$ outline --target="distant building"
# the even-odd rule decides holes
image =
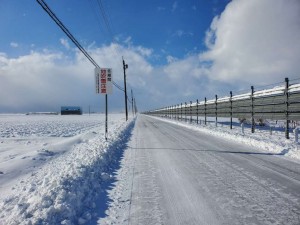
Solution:
[[[61,115],[82,115],[82,111],[81,107],[77,106],[62,106],[61,109]]]

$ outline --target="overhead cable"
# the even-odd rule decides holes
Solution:
[[[37,0],[37,1],[41,6],[54,21],[61,29],[71,40],[78,48],[89,60],[95,67],[100,68],[100,67],[94,60],[80,44],[71,33],[58,18],[51,10],[46,3],[42,0]]]
[[[124,91],[124,89],[116,83],[117,82],[112,81],[113,85],[117,87],[119,90]]]
[[[44,1],[45,0],[37,0],[37,1],[41,6],[54,21],[61,29],[71,40],[77,47],[88,59],[96,68],[100,68],[100,67],[95,61],[81,45],[71,33],[58,18],[54,13]],[[122,91],[124,91],[117,83],[113,82],[112,82],[114,86],[115,86]]]
[[[113,34],[110,23],[109,17],[108,17],[105,9],[103,5],[101,0],[97,0],[97,2],[101,12],[101,15],[103,19],[107,29],[112,38],[113,38]]]

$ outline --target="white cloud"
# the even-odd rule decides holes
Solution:
[[[186,58],[182,60],[175,60],[175,58],[170,58],[169,56],[170,63],[166,66],[164,67],[164,71],[169,77],[172,81],[176,82],[180,80],[181,80],[181,82],[188,80],[192,78],[199,78],[202,76],[206,75],[206,71],[205,67],[202,66],[197,56],[193,55]]]
[[[123,42],[128,45],[131,45],[132,43],[132,37],[130,36],[128,36]]]
[[[171,11],[173,12],[177,9],[178,5],[178,2],[176,1],[172,4],[172,8]]]
[[[176,104],[182,100],[205,97],[212,98],[216,93],[220,96],[228,95],[230,90],[236,90],[248,88],[252,85],[256,86],[276,83],[284,80],[285,77],[294,78],[299,77],[300,66],[299,62],[300,58],[300,2],[296,0],[292,0],[288,2],[281,0],[235,0],[229,3],[222,14],[214,18],[209,29],[206,34],[205,43],[209,50],[196,54],[190,54],[182,59],[177,59],[169,55],[167,57],[167,65],[154,69],[157,87],[160,87],[160,92],[156,92],[157,97],[163,99],[168,99],[168,104],[172,103],[172,98]],[[179,29],[176,36],[182,36],[185,32]]]
[[[178,60],[177,58],[170,55],[169,54],[166,58],[166,59],[169,64],[174,62]]]
[[[187,32],[180,29],[179,30],[175,30],[177,31],[171,36],[176,36],[180,38],[184,36],[188,37],[189,36],[190,37],[194,35],[192,32]]]
[[[153,49],[145,48],[141,46],[136,46],[138,47],[132,48],[141,54],[143,56],[150,57],[152,55],[153,51]]]
[[[89,45],[89,52],[100,66],[113,68],[113,76],[115,81],[123,87],[122,55],[129,66],[127,72],[128,89],[133,88],[140,110],[178,103],[186,101],[213,97],[215,93],[221,96],[230,92],[231,88],[238,89],[244,85],[248,87],[252,85],[269,84],[280,81],[287,77],[292,78],[299,77],[300,65],[300,2],[296,0],[233,0],[227,6],[222,14],[214,18],[204,40],[208,49],[204,52],[189,54],[182,59],[171,56],[165,50],[161,50],[166,56],[168,64],[155,67],[148,62],[153,55],[153,49],[142,46],[133,46],[131,37],[121,38],[127,47],[117,44],[113,44],[99,48],[94,45]],[[0,110],[18,110],[32,108],[54,108],[64,104],[88,105],[103,104],[103,98],[95,94],[94,87],[94,68],[86,58],[76,49],[74,59],[66,57],[60,52],[52,52],[46,49],[41,52],[33,52],[17,58],[11,58],[4,53],[0,53]],[[114,94],[110,97],[110,107],[123,108],[123,93],[115,89]],[[183,35],[184,31],[177,33]]]
[[[184,33],[184,31],[182,30],[177,30],[174,35],[179,36],[177,37],[182,37]]]
[[[61,52],[52,52],[46,49],[40,52],[33,51],[26,55],[21,56],[17,58],[11,58],[2,52],[0,55],[0,105],[1,111],[11,112],[18,111],[33,111],[58,110],[61,105],[72,104],[85,106],[90,105],[100,105],[100,96],[95,95],[94,72],[94,67],[85,57],[82,53],[76,50],[74,58],[70,59]],[[99,48],[89,49],[89,53],[101,67],[109,67],[113,68],[113,72],[114,80],[122,86],[123,82],[122,55],[129,65],[127,72],[127,78],[128,82],[133,89],[143,88],[147,78],[154,68],[144,59],[145,55],[149,55],[152,50],[140,47],[130,49],[116,44],[113,44]],[[111,100],[110,108],[121,108],[123,100],[121,101],[123,93],[115,88],[114,95],[110,96]]]
[[[70,46],[68,40],[64,38],[60,38],[60,42],[65,48],[69,50],[70,48]]]
[[[20,45],[19,44],[15,42],[11,42],[10,45],[11,47],[16,48]]]
[[[209,74],[211,79],[229,82],[235,82],[237,81],[255,84],[266,84],[283,80],[284,76],[294,77],[299,76],[300,66],[299,62],[300,56],[300,2],[297,0],[284,1],[286,0],[235,0],[228,4],[224,11],[220,16],[216,16],[211,24],[211,28],[207,31],[205,42],[209,50],[203,54],[200,55],[200,59],[204,61],[206,60],[212,63]]]

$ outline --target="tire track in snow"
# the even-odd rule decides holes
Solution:
[[[299,216],[299,198],[295,201],[294,196],[290,196],[283,193],[281,188],[270,188],[274,185],[282,185],[274,182],[270,184],[268,180],[262,180],[250,172],[246,171],[235,162],[237,157],[242,157],[248,161],[256,159],[232,153],[228,149],[228,154],[217,154],[219,146],[214,146],[210,144],[214,150],[199,149],[199,146],[195,144],[195,137],[181,132],[173,126],[167,128],[172,129],[184,138],[180,141],[183,141],[187,150],[191,155],[201,162],[201,167],[197,168],[197,170],[202,170],[204,165],[211,174],[206,179],[207,182],[212,182],[207,190],[218,202],[224,209],[235,208],[235,212],[239,211],[237,218],[241,219],[235,223],[238,224],[246,224],[251,222],[266,224],[295,224],[295,221],[300,221]],[[222,201],[218,200],[225,195],[233,197],[233,201],[229,201],[224,196]],[[228,210],[228,218],[232,217],[234,210]],[[220,197],[217,193],[223,190],[223,193]],[[255,218],[251,213],[253,214],[259,218]],[[222,149],[226,148],[224,144]],[[253,204],[250,208],[249,205]],[[278,209],[279,206],[281,210]]]

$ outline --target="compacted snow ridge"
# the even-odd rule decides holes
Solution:
[[[22,115],[0,115],[0,224],[85,224],[97,217],[107,208],[106,195],[106,190],[113,180],[115,170],[119,168],[120,161],[134,125],[134,118],[126,123],[123,115],[113,113],[109,118],[109,139],[105,142],[104,133],[104,115],[65,116],[33,115],[28,116]]]

